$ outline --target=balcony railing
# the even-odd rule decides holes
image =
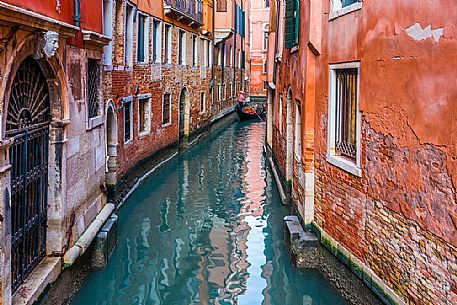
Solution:
[[[174,11],[176,13],[180,14],[188,19],[192,22],[197,22],[195,23],[201,24],[203,19],[202,6],[202,0],[164,0],[164,10]],[[167,13],[167,11],[164,12]]]

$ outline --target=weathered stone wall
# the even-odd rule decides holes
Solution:
[[[67,26],[59,29],[59,47],[56,54],[51,57],[37,56],[38,42],[43,33],[5,26],[0,26],[0,36],[5,42],[0,50],[0,70],[2,74],[0,85],[2,95],[0,99],[0,150],[2,154],[0,165],[0,304],[10,305],[12,301],[11,280],[11,216],[11,178],[9,148],[10,141],[6,136],[6,117],[11,85],[20,64],[29,56],[35,57],[48,82],[51,119],[49,129],[47,199],[47,225],[46,254],[54,260],[64,254],[75,242],[91,223],[106,202],[106,197],[103,191],[105,155],[104,123],[89,128],[86,109],[87,105],[86,68],[88,58],[101,58],[101,50],[83,49],[69,44],[66,39],[76,31]],[[22,285],[15,294],[25,298],[34,297]],[[31,27],[41,24],[43,29],[52,26],[51,22],[40,19]],[[40,274],[36,278],[43,276],[43,283],[39,284],[45,286],[51,278]],[[19,17],[17,12],[9,17]],[[38,272],[45,269],[37,267]],[[45,257],[43,263],[50,259]],[[57,268],[57,274],[61,270]]]

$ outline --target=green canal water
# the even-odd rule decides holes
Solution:
[[[299,271],[291,265],[283,240],[283,218],[287,213],[287,209],[281,205],[276,186],[268,169],[262,151],[265,125],[261,123],[240,123],[232,125],[195,146],[149,177],[129,198],[118,212],[119,218],[118,245],[106,268],[90,274],[72,301],[71,305],[118,305],[141,304],[187,305],[191,304],[306,305],[338,305],[347,303],[318,270]]]

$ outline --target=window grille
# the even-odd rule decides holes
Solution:
[[[163,102],[162,121],[162,125],[165,125],[170,123],[170,117],[171,99],[171,94],[169,93],[165,93],[164,95]]]
[[[217,0],[217,12],[226,12],[227,10],[227,0]]]
[[[99,114],[100,79],[99,61],[95,59],[88,59],[88,64],[87,68],[88,78],[87,84],[88,88],[88,117],[91,118],[97,117]]]
[[[340,155],[355,160],[357,153],[357,145],[356,141],[357,137],[356,133],[357,127],[357,93],[358,82],[357,77],[358,73],[358,69],[344,69],[340,70],[336,70],[336,121],[335,128],[336,152]]]

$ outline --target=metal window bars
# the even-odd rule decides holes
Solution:
[[[88,89],[88,117],[91,118],[97,117],[99,114],[99,105],[100,77],[99,61],[95,59],[88,59],[87,71],[88,77],[87,85]]]
[[[336,71],[336,128],[335,132],[336,148],[336,152],[340,155],[355,161],[357,154],[357,136],[356,132],[357,128],[357,115],[358,73],[358,69],[342,69]]]

